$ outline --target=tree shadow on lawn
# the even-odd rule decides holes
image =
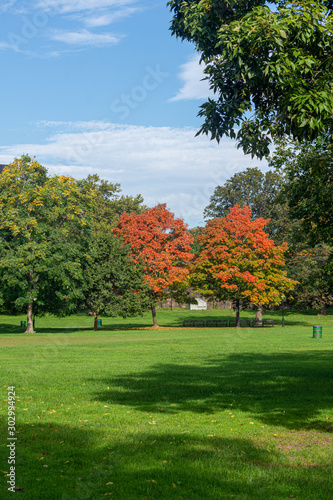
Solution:
[[[321,410],[331,410],[333,406],[333,353],[329,351],[313,351],[309,352],[274,354],[232,354],[224,358],[220,358],[204,360],[200,365],[178,364],[159,364],[146,371],[127,374],[112,378],[105,378],[98,381],[102,387],[109,386],[110,390],[97,392],[93,397],[110,404],[126,405],[147,412],[160,412],[172,413],[184,411],[198,413],[227,409],[231,406],[260,420],[264,423],[282,426],[288,429],[313,429],[329,432],[333,431],[333,422],[321,416]]]
[[[1,323],[0,326],[0,335],[3,334],[22,334],[25,332],[26,328],[11,324]]]
[[[17,492],[24,500],[35,500],[42,497],[51,500],[93,499],[100,500],[110,493],[119,500],[135,500],[143,498],[176,499],[217,499],[228,498],[232,495],[256,500],[283,499],[293,495],[300,498],[327,499],[332,488],[330,467],[313,464],[309,467],[294,467],[289,456],[285,457],[280,450],[268,450],[246,439],[222,438],[182,433],[178,430],[173,433],[161,433],[155,428],[139,432],[128,433],[120,432],[106,438],[97,429],[43,422],[35,425],[27,424],[21,425],[16,444],[17,451],[16,468],[16,486],[24,489]],[[0,487],[1,498],[10,498],[6,482],[7,478],[4,474]],[[6,444],[2,444],[1,458],[9,456]],[[8,470],[8,464],[2,463],[2,471]]]
[[[60,333],[70,333],[84,331],[89,331],[89,330],[93,331],[93,325],[90,327],[55,327],[35,328],[37,334],[40,333],[44,334],[46,333],[50,334],[51,333],[59,334]],[[15,326],[10,324],[0,324],[0,335],[17,334],[25,335],[26,327]]]

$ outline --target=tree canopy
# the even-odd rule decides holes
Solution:
[[[85,306],[90,311],[94,313],[94,329],[97,330],[97,319],[100,314],[103,313],[113,317],[120,316],[125,317],[138,315],[143,313],[147,308],[149,304],[147,298],[147,288],[143,282],[143,266],[138,263],[135,264],[130,257],[130,245],[125,246],[113,235],[107,231],[106,232],[97,234],[92,240],[88,250],[88,257],[83,269],[84,281],[83,289]]]
[[[91,226],[91,196],[81,190],[76,180],[70,177],[62,176],[48,177],[46,169],[28,156],[23,156],[6,167],[0,177],[0,275],[1,287],[0,300],[8,309],[27,310],[27,333],[33,333],[32,313],[51,312],[57,314],[74,311],[81,296],[81,262],[84,258]]]
[[[287,136],[299,141],[310,140],[326,135],[332,138],[333,86],[332,1],[301,0],[291,3],[286,1],[272,2],[274,9],[270,9],[263,0],[252,0],[248,2],[223,0],[172,0],[167,3],[173,12],[171,27],[172,34],[195,43],[205,65],[205,72],[216,97],[203,104],[198,114],[205,120],[198,133],[210,134],[212,139],[220,140],[224,136],[235,138],[244,152],[260,158],[268,155],[272,139]]]
[[[144,278],[149,290],[154,326],[157,326],[155,307],[156,302],[165,298],[171,294],[176,298],[180,297],[184,298],[186,294],[186,288],[189,269],[189,263],[193,258],[191,251],[191,246],[193,238],[182,219],[175,218],[174,214],[167,209],[165,204],[160,204],[140,214],[132,213],[131,214],[123,213],[113,233],[123,238],[124,242],[131,245],[131,250],[134,262],[142,262],[144,267]]]
[[[319,309],[322,315],[326,314],[326,308],[333,305],[333,291],[332,264],[333,248],[324,243],[320,243],[312,248],[304,245],[304,248],[295,250],[288,260],[286,265],[289,277],[295,279],[298,283],[293,292],[293,298],[291,301],[294,305],[307,308]]]
[[[115,226],[120,216],[123,212],[132,213],[141,213],[147,208],[143,203],[143,199],[141,195],[131,196],[121,194],[121,188],[119,183],[112,183],[106,180],[100,179],[98,175],[94,174],[78,182],[82,189],[92,193],[94,197],[94,203],[92,215],[93,217],[93,229],[94,233],[109,231],[111,227]]]
[[[264,230],[264,228],[268,221],[262,218],[252,219],[250,208],[234,205],[226,217],[213,219],[207,222],[204,233],[197,238],[202,248],[194,263],[190,280],[193,287],[198,290],[206,297],[215,297],[221,300],[231,300],[236,304],[237,316],[237,326],[239,326],[239,311],[242,303],[250,302],[256,306],[275,305],[280,304],[282,295],[293,289],[295,282],[286,277],[286,273],[283,269],[285,263],[284,256],[287,249],[287,243],[277,247]]]
[[[237,204],[241,207],[245,205],[249,207],[252,211],[253,218],[264,217],[268,218],[284,183],[283,177],[279,172],[269,171],[263,173],[258,167],[254,168],[248,168],[244,171],[236,173],[221,186],[216,187],[213,194],[210,199],[210,204],[204,209],[204,217],[208,219],[216,217],[225,217],[229,212],[229,208]]]
[[[228,215],[230,207],[237,204],[241,207],[246,206],[251,209],[253,218],[264,217],[262,218],[270,219],[265,228],[271,238],[278,244],[286,241],[289,243],[295,232],[295,226],[300,223],[290,218],[288,202],[282,195],[286,180],[283,169],[277,170],[270,170],[264,173],[256,167],[254,168],[248,168],[244,171],[235,174],[222,185],[216,187],[208,205],[204,211],[204,218],[208,219],[216,217],[224,217]]]
[[[301,146],[292,142],[283,142],[279,144],[270,161],[270,166],[284,171],[288,180],[283,189],[284,195],[290,207],[291,218],[302,220],[302,224],[306,234],[310,236],[313,245],[323,242],[330,244],[333,240],[333,144],[325,139],[319,139],[311,143],[306,143]]]

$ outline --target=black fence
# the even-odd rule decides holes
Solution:
[[[236,319],[224,319],[210,320],[188,319],[183,320],[183,327],[236,327]],[[259,324],[256,320],[244,319],[240,319],[240,327],[262,327],[267,326],[274,327],[274,320],[268,319],[264,319]]]

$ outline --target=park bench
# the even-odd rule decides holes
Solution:
[[[252,321],[249,319],[240,319],[240,326],[243,327],[251,327],[252,325]],[[236,325],[236,319],[230,319],[229,322],[229,327],[235,327]]]
[[[228,320],[226,319],[206,320],[199,320],[187,319],[183,321],[183,327],[228,327]]]
[[[194,320],[188,319],[183,321],[183,326],[186,327],[202,327],[206,326],[205,324],[205,320]]]
[[[222,327],[220,326],[227,327],[228,325],[228,320],[221,319],[218,319],[214,320],[206,320],[206,326],[209,327]]]
[[[198,327],[205,327],[206,325],[206,324],[205,320],[193,320],[193,326]]]
[[[240,319],[240,323],[241,327],[251,327],[252,325],[252,321],[248,319]]]
[[[274,320],[270,319],[264,319],[262,322],[262,326],[270,326],[274,327]]]

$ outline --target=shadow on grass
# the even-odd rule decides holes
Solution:
[[[21,424],[17,443],[16,486],[24,489],[16,493],[25,500],[35,500],[41,498],[50,500],[99,499],[111,496],[120,500],[155,499],[220,499],[232,496],[258,500],[283,499],[293,495],[298,498],[316,498],[316,500],[329,498],[332,491],[330,467],[315,465],[295,468],[280,450],[267,450],[245,439],[222,438],[182,433],[161,433],[156,429],[128,434],[120,433],[103,439],[98,431],[87,428],[43,422],[37,425]],[[3,480],[0,486],[1,498],[10,498]],[[2,458],[7,456],[7,449],[2,445]]]
[[[62,333],[70,333],[78,331],[89,331],[89,330],[93,331],[93,324],[92,326],[80,327],[54,327],[36,328],[36,333],[53,333],[57,334]],[[0,335],[17,334],[25,335],[26,327],[22,327],[8,324],[0,324]]]
[[[102,385],[111,387],[106,391],[102,391],[94,395],[98,400],[112,404],[127,405],[146,412],[160,411],[172,413],[184,411],[190,411],[196,413],[226,409],[231,403],[241,411],[259,419],[265,423],[279,425],[289,429],[315,429],[329,432],[333,431],[332,424],[320,414],[320,410],[331,410],[333,406],[333,353],[329,351],[313,351],[301,353],[263,354],[254,353],[244,354],[232,354],[224,358],[205,360],[201,365],[177,364],[159,364],[146,371],[131,373],[113,378],[108,378],[97,381]]]

